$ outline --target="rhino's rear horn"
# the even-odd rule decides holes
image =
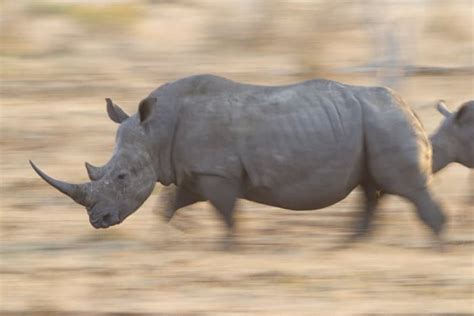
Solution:
[[[69,196],[76,202],[84,206],[89,206],[90,203],[88,198],[90,189],[90,183],[80,184],[72,184],[55,179],[49,176],[42,171],[30,160],[30,164],[35,171],[41,178],[61,192]]]
[[[92,165],[87,162],[85,162],[85,166],[90,180],[95,181],[100,179],[104,176],[105,172],[104,167],[96,167]]]

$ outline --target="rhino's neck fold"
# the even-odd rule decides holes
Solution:
[[[152,118],[148,121],[147,137],[150,137],[151,145],[151,150],[154,154],[154,166],[157,176],[157,181],[164,185],[168,185],[172,183],[176,183],[176,178],[175,169],[173,161],[173,156],[175,137],[179,124],[178,121],[181,105],[178,101],[181,98],[176,98],[171,90],[171,95],[167,95],[167,91],[164,92],[151,94],[158,99],[157,104],[161,105],[156,107]]]
[[[172,162],[171,151],[173,149],[168,147],[170,146],[165,146],[168,148],[163,148],[160,145],[155,151],[157,159],[156,158],[153,165],[157,176],[156,181],[166,186],[172,183],[175,183],[175,178],[174,167]]]
[[[435,173],[439,171],[445,167],[450,163],[455,161],[454,157],[452,156],[450,148],[453,145],[449,141],[438,132],[436,132],[430,136],[430,140],[432,145],[433,151],[432,172]]]

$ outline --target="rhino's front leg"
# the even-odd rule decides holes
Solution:
[[[208,175],[200,175],[197,180],[199,191],[203,197],[211,203],[222,216],[228,229],[228,233],[224,240],[223,247],[226,250],[231,249],[234,245],[234,240],[233,236],[235,227],[234,222],[234,209],[235,203],[239,195],[240,187],[239,181],[218,176]]]
[[[190,191],[173,185],[163,188],[160,194],[159,198],[160,200],[158,204],[165,207],[160,209],[160,215],[164,217],[167,222],[171,221],[175,214],[179,209],[187,206],[205,200],[201,196],[196,193]]]

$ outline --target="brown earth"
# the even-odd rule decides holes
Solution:
[[[345,248],[340,247],[352,229],[361,205],[357,191],[337,205],[313,212],[293,212],[241,201],[238,207],[238,248],[230,252],[219,251],[219,240],[223,233],[222,223],[206,202],[182,210],[170,224],[165,224],[152,211],[163,208],[157,201],[159,186],[139,211],[119,226],[104,230],[95,230],[89,225],[86,211],[42,182],[30,168],[27,159],[33,159],[51,175],[75,182],[86,181],[84,160],[98,165],[106,162],[113,148],[115,125],[106,117],[104,97],[111,97],[130,113],[135,112],[138,101],[161,83],[194,73],[209,72],[248,82],[278,84],[319,76],[355,84],[376,84],[374,76],[339,74],[319,65],[309,73],[302,72],[288,52],[242,50],[237,53],[216,46],[214,52],[197,49],[210,41],[201,36],[210,30],[195,13],[196,6],[183,7],[166,4],[164,9],[152,11],[163,19],[145,19],[135,26],[135,48],[126,47],[124,39],[115,34],[97,34],[72,46],[61,36],[77,34],[78,23],[66,23],[62,17],[34,18],[31,31],[22,31],[24,36],[44,27],[49,31],[31,35],[39,45],[32,45],[31,41],[8,41],[2,56],[1,125],[1,185],[0,314],[5,315],[370,315],[474,315],[473,224],[473,172],[454,164],[436,175],[433,185],[436,196],[442,201],[449,216],[449,224],[444,237],[448,246],[443,253],[432,247],[432,238],[416,216],[411,205],[398,198],[390,197],[381,206],[375,222],[376,230],[369,239]],[[416,110],[430,133],[442,118],[430,105],[441,97],[454,106],[473,97],[473,75],[420,76],[404,78],[397,90]],[[142,38],[150,33],[169,39],[169,47],[148,49],[151,44]],[[178,29],[170,39],[163,30],[183,15],[189,23]],[[355,49],[357,56],[367,56],[366,43]],[[351,60],[340,52],[331,56],[336,60]],[[201,11],[200,15],[212,20],[212,11]],[[86,14],[73,12],[82,18]]]

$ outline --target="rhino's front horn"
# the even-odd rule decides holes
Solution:
[[[452,114],[448,108],[444,100],[439,100],[437,104],[437,110],[446,117],[448,117],[452,115]]]
[[[41,178],[61,192],[69,196],[76,202],[84,206],[89,206],[90,202],[88,201],[88,197],[90,190],[90,183],[80,184],[72,184],[57,180],[49,176],[42,171],[30,160],[30,164],[35,171]]]
[[[85,162],[85,166],[90,180],[95,181],[100,179],[104,176],[105,172],[104,167],[96,167],[92,165],[87,162]]]

